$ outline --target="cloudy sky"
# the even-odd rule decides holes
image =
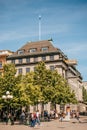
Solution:
[[[53,39],[53,45],[58,48],[59,48],[67,55],[69,59],[76,59],[78,62],[77,68],[80,72],[82,75],[84,81],[87,81],[87,0],[0,0],[0,50],[3,50],[7,49],[12,51],[16,51],[28,41],[38,41],[39,39],[39,16],[41,16],[41,40],[47,40],[51,38]]]

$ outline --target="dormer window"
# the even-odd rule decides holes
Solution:
[[[18,50],[18,54],[24,54],[24,50]]]
[[[48,51],[48,47],[42,47],[41,49],[43,52]]]
[[[30,49],[29,50],[30,53],[36,52],[37,49],[36,48],[32,48]]]

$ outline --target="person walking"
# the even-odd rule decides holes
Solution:
[[[8,113],[6,112],[4,112],[3,117],[3,119],[6,124],[7,126],[8,124],[8,119],[9,121]]]
[[[36,126],[37,124],[40,125],[40,114],[38,109],[36,112]]]
[[[35,113],[31,113],[31,116],[30,119],[31,117],[30,121],[31,119],[30,124],[31,127],[35,127],[36,123],[36,113],[34,112]]]
[[[11,123],[11,125],[14,125],[14,115],[13,111],[10,115],[10,118],[9,116]]]
[[[77,111],[76,114],[76,118],[80,124],[80,122],[79,111]]]
[[[23,124],[25,123],[25,112],[23,110],[20,116],[20,123]]]

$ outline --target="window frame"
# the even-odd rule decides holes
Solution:
[[[28,66],[26,69],[26,73],[30,72],[30,68]]]
[[[50,61],[54,61],[54,55],[50,55]]]
[[[18,63],[21,64],[23,63],[22,57],[21,59],[18,59]]]
[[[46,61],[46,56],[42,56],[42,61]]]
[[[51,71],[54,71],[55,69],[54,65],[51,65],[50,68]]]
[[[43,47],[42,46],[41,51],[44,52],[48,51],[48,47]]]
[[[30,58],[28,58],[30,57],[26,58],[26,63],[30,63]]]
[[[15,59],[14,61],[12,58],[11,63],[15,64]]]
[[[37,51],[37,48],[30,48],[29,51],[31,53],[33,53]]]
[[[18,74],[22,74],[23,71],[22,68],[19,68],[18,70]]]
[[[24,50],[18,50],[18,56],[20,53],[20,55],[24,54]]]

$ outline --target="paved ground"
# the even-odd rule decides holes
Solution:
[[[31,130],[35,129],[44,130],[87,130],[87,116],[85,117],[81,117],[80,119],[81,123],[79,123],[76,119],[72,119],[68,122],[59,122],[59,120],[55,120],[48,122],[41,122],[41,126],[38,126],[34,128],[29,127],[31,126],[24,125],[20,125],[16,124],[11,126],[10,124],[6,125],[7,124],[0,123],[0,130]]]

